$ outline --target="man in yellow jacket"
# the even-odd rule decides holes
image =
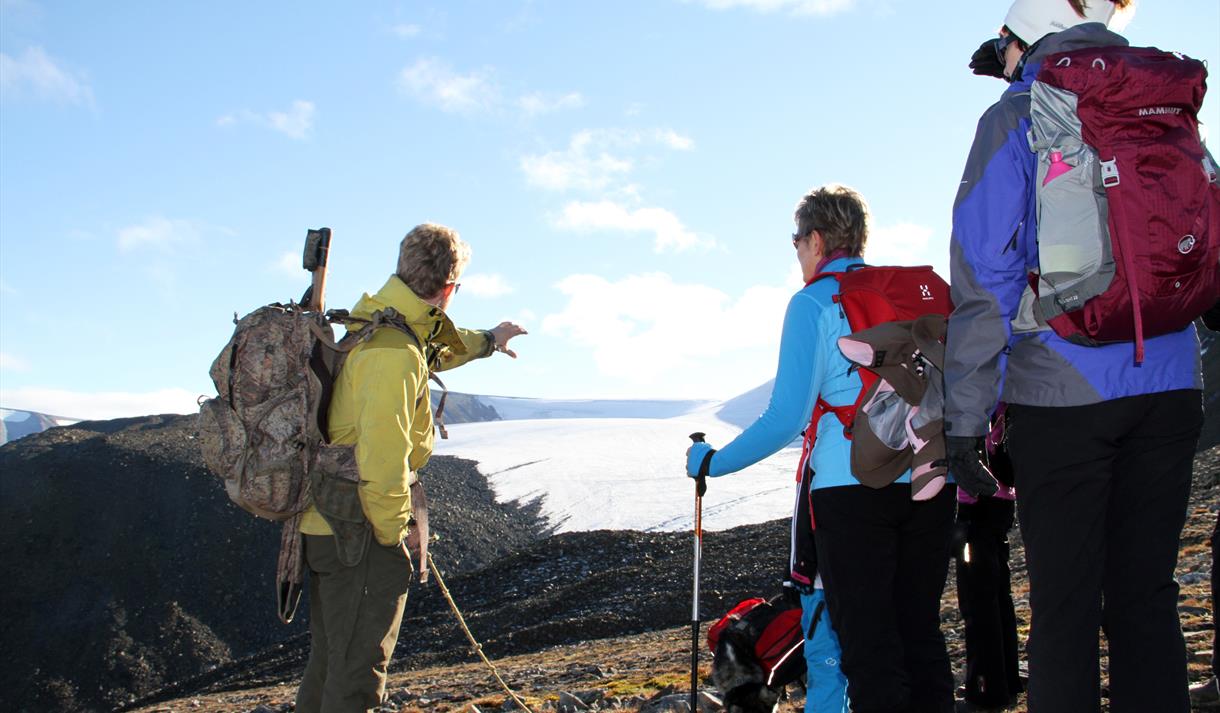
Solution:
[[[311,604],[311,652],[296,699],[297,713],[341,713],[370,710],[384,701],[387,667],[396,643],[413,567],[405,543],[412,521],[411,486],[432,453],[434,431],[428,383],[429,370],[451,369],[499,351],[516,358],[507,341],[526,331],[508,321],[488,331],[459,330],[445,314],[470,255],[470,247],[449,227],[426,223],[415,228],[401,241],[397,271],[373,297],[365,293],[350,314],[363,320],[392,308],[405,322],[414,337],[396,328],[381,328],[350,352],[335,382],[327,430],[333,445],[354,445],[358,482],[353,493],[319,492],[301,520]]]

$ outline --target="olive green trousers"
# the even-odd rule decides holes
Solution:
[[[304,535],[304,553],[309,572],[311,650],[296,699],[296,713],[361,713],[371,710],[384,701],[387,670],[398,636],[413,567],[404,547],[385,547],[372,540],[363,559],[350,568],[339,561],[334,538],[329,536]]]

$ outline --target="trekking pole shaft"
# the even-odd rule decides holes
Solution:
[[[692,712],[697,711],[699,640],[700,636],[699,595],[702,532],[701,527],[701,497],[697,492],[695,506],[695,528],[693,568],[693,587],[691,621],[691,672],[690,695],[690,708]]]
[[[700,624],[699,611],[699,591],[702,537],[702,497],[706,489],[706,479],[701,476],[696,479],[694,525],[693,576],[691,622],[692,641],[691,646],[691,665],[690,710],[694,713],[697,709],[699,633]],[[704,433],[698,432],[690,435],[691,440],[696,443],[704,442]]]
[[[697,494],[695,498],[695,510],[693,556],[693,576],[691,622],[699,622],[699,611],[698,607],[699,599],[702,539],[701,512],[701,496]]]
[[[699,622],[696,621],[692,623],[692,650],[691,679],[690,708],[692,712],[697,711],[698,669]]]

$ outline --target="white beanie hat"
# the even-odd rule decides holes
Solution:
[[[1058,32],[1079,24],[1090,22],[1100,22],[1108,25],[1117,10],[1115,4],[1109,0],[1088,0],[1084,18],[1080,17],[1066,0],[1015,0],[1009,10],[1004,23],[1008,29],[1024,42],[1032,44],[1048,34]]]

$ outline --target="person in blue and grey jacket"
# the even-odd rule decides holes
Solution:
[[[1029,148],[1030,86],[1047,54],[1086,47],[1126,45],[1127,41],[1106,27],[1129,0],[1015,0],[992,47],[998,54],[992,66],[1012,84],[981,117],[953,209],[951,280],[955,309],[949,321],[946,360],[946,430],[949,467],[959,486],[974,495],[994,493],[996,482],[979,462],[978,445],[998,400],[1008,403],[1009,448],[1015,471],[1018,517],[1027,554],[1031,606],[1029,706],[1031,713],[1098,711],[1099,707],[1099,628],[1105,628],[1109,645],[1110,700],[1113,711],[1187,712],[1186,653],[1176,611],[1178,589],[1173,576],[1188,501],[1193,455],[1202,422],[1200,347],[1194,327],[1146,340],[1144,363],[1136,365],[1129,342],[1094,347],[1072,344],[1048,330],[1013,333],[1027,274],[1039,264],[1035,204],[1036,156]],[[971,63],[978,74],[986,54],[986,43]]]
[[[853,476],[850,464],[851,444],[840,421],[832,416],[819,419],[816,443],[806,462],[812,476],[812,498],[798,502],[793,521],[793,579],[809,574],[801,589],[806,632],[824,592],[826,608],[805,650],[810,687],[806,713],[844,710],[842,690],[844,674],[852,713],[950,713],[953,709],[953,677],[939,621],[940,600],[947,574],[956,490],[947,486],[929,501],[912,501],[909,470],[894,483],[881,489],[866,487]],[[852,405],[861,389],[861,378],[836,345],[838,338],[852,334],[847,319],[834,300],[839,288],[836,279],[812,280],[823,272],[842,272],[859,263],[868,235],[868,209],[862,197],[847,187],[832,185],[813,190],[800,200],[794,217],[798,231],[791,236],[807,286],[791,297],[784,320],[776,378],[767,411],[720,451],[705,443],[696,443],[687,452],[687,475],[717,477],[744,469],[785,447],[808,425],[819,395],[833,406]],[[799,559],[816,556],[816,579],[808,563]],[[801,549],[812,538],[816,554]],[[810,521],[807,504],[811,501],[816,527]],[[834,665],[841,644],[841,659]]]

